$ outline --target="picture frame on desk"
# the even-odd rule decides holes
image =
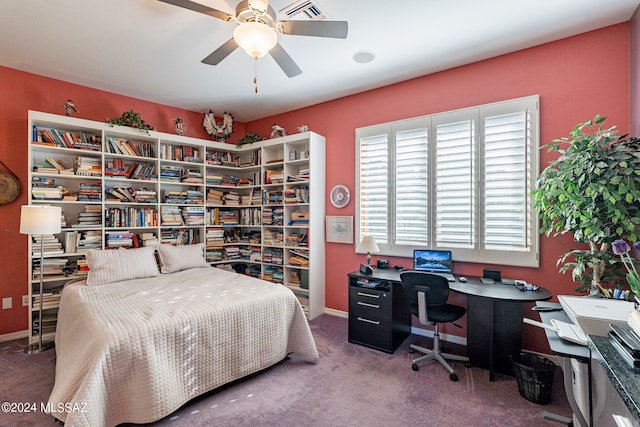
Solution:
[[[353,244],[353,216],[326,216],[326,242],[337,243],[342,243]]]

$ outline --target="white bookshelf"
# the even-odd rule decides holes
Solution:
[[[284,284],[298,296],[310,320],[324,312],[325,298],[324,220],[325,214],[325,138],[310,131],[237,147],[230,144],[120,126],[29,110],[29,185],[29,203],[61,206],[66,223],[55,237],[60,241],[63,253],[45,253],[45,265],[51,269],[44,277],[45,294],[54,293],[43,313],[49,327],[43,330],[45,340],[53,340],[57,307],[55,295],[68,280],[82,276],[77,263],[82,264],[86,248],[95,247],[102,249],[134,246],[133,239],[137,239],[139,245],[206,243],[208,261],[214,265]],[[43,145],[42,130],[57,130],[60,135],[83,134],[100,140],[99,150]],[[30,256],[29,269],[30,287],[29,333],[33,342],[38,338],[34,322],[38,317],[38,306],[32,302],[40,281],[32,272],[38,272],[39,256]],[[51,169],[49,159],[67,166],[71,170],[61,173]],[[33,190],[33,182],[38,180],[55,187]],[[38,248],[29,237],[29,255]],[[86,225],[85,219],[97,217],[97,223]],[[64,273],[55,274],[63,263]],[[33,194],[49,196],[38,200]],[[73,201],[73,193],[79,193],[78,199]],[[68,197],[59,198],[62,190]]]

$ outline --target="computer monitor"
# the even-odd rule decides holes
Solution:
[[[415,249],[413,253],[413,269],[419,271],[423,271],[439,273],[452,273],[452,256],[451,251]]]

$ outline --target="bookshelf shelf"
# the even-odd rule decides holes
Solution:
[[[85,251],[92,248],[112,249],[137,245],[205,243],[207,260],[213,265],[284,284],[298,296],[309,318],[313,318],[324,312],[325,294],[324,216],[325,212],[325,138],[312,132],[291,135],[238,147],[218,142],[106,124],[99,122],[29,110],[29,181],[39,198],[35,199],[31,188],[30,204],[49,204],[63,207],[62,230],[45,250],[45,291],[50,293],[44,337],[51,341],[55,330],[56,300],[65,282],[86,275]],[[34,287],[39,281],[32,273],[38,269],[39,257],[29,256],[30,298],[34,295]],[[37,308],[29,309],[29,330],[32,343],[37,339]],[[120,222],[111,222],[116,212],[123,217]],[[34,253],[35,246],[29,238],[29,254]],[[129,215],[141,215],[133,221]],[[303,216],[302,223],[292,221]]]

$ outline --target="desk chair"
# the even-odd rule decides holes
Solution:
[[[412,314],[419,318],[421,324],[428,325],[434,325],[435,329],[433,338],[434,344],[433,349],[428,349],[411,343],[410,348],[425,355],[412,360],[412,370],[419,371],[418,362],[434,359],[440,362],[449,372],[451,381],[458,381],[458,377],[453,369],[445,359],[469,362],[467,357],[449,354],[440,351],[439,323],[454,322],[466,314],[466,308],[448,303],[449,285],[447,279],[441,276],[424,272],[408,271],[400,274],[404,292],[409,301]]]

